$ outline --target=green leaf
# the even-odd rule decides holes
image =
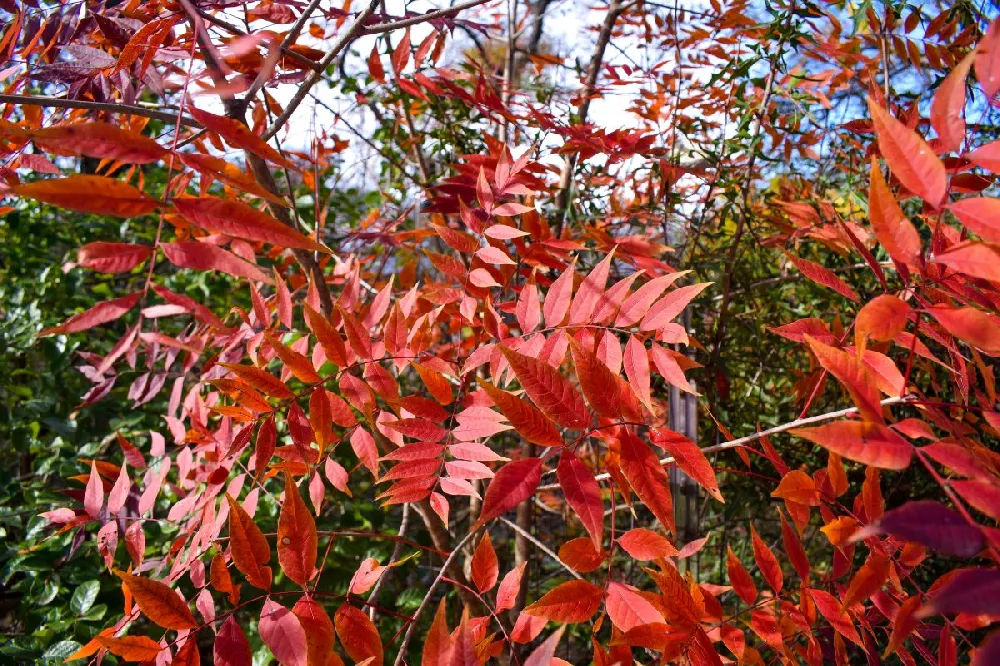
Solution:
[[[80,643],[70,640],[64,640],[56,643],[49,647],[42,656],[47,659],[56,659],[62,661],[82,647]]]
[[[76,588],[70,601],[70,607],[77,615],[85,615],[94,603],[99,592],[100,586],[99,581],[88,581]]]

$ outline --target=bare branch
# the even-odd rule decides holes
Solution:
[[[459,3],[451,7],[432,11],[423,14],[394,21],[365,27],[360,33],[366,35],[379,34],[399,29],[440,18],[452,15],[467,9],[490,2],[492,0],[468,0],[465,2]]]
[[[178,123],[178,116],[172,113],[149,107],[130,105],[112,102],[99,102],[40,96],[9,94],[0,94],[0,103],[5,103],[56,108],[71,108],[116,113],[129,114],[146,117],[169,123]],[[180,124],[196,129],[202,129],[201,124],[189,118],[180,118]]]

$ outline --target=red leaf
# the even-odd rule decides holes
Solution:
[[[394,70],[398,76],[409,62],[411,55],[411,46],[409,28],[404,33],[403,37],[394,49],[391,58],[391,63]]]
[[[971,307],[953,307],[939,303],[926,309],[948,333],[992,355],[1000,355],[1000,317],[982,311]]]
[[[649,358],[643,342],[634,336],[630,336],[626,344],[624,358],[624,369],[629,382],[637,396],[649,410],[653,411],[651,391]]]
[[[118,180],[101,176],[87,175],[76,175],[68,177],[48,179],[11,187],[12,193],[18,196],[30,198],[67,209],[81,212],[120,217],[135,217],[153,212],[160,205],[157,201],[149,198],[133,186]]]
[[[678,467],[705,489],[712,497],[724,503],[724,499],[721,493],[713,468],[701,450],[696,444],[680,434],[664,428],[655,428],[650,430],[650,435],[652,443],[664,449],[674,460]]]
[[[572,302],[569,313],[569,325],[575,325],[589,323],[601,297],[604,292],[614,254],[613,250],[601,261],[591,271],[581,284]]]
[[[608,615],[615,627],[623,631],[628,631],[636,627],[657,623],[661,624],[665,621],[663,616],[651,603],[634,588],[612,580],[608,586],[605,604]]]
[[[828,288],[855,302],[860,302],[859,296],[844,281],[831,271],[816,263],[786,253],[786,256],[798,270],[815,283]]]
[[[524,609],[527,614],[544,619],[561,623],[576,623],[588,621],[597,610],[604,596],[604,589],[583,580],[572,580],[561,584],[544,595],[538,600]]]
[[[96,463],[92,461],[84,496],[84,508],[88,515],[93,518],[98,517],[104,505],[105,496],[103,483],[96,467]]]
[[[635,394],[626,382],[618,375],[612,372],[602,361],[572,338],[569,339],[571,352],[581,388],[591,408],[601,416],[608,418],[623,418],[630,421],[640,421],[642,417],[641,408]]]
[[[753,606],[757,596],[757,589],[752,579],[738,558],[729,546],[727,554],[727,567],[728,577],[733,588],[742,600],[749,606]]]
[[[431,626],[426,637],[422,654],[422,663],[433,664],[445,664],[449,663],[452,651],[452,644],[451,633],[447,625],[445,598],[442,598]],[[501,610],[498,604],[497,613]]]
[[[1000,199],[985,197],[971,197],[950,204],[948,208],[969,230],[986,240],[995,243],[1000,242]]]
[[[966,81],[975,56],[975,51],[970,51],[943,81],[935,94],[930,111],[930,120],[939,137],[939,150],[944,153],[959,150],[965,137],[966,127],[962,114],[966,103]]]
[[[669,293],[653,305],[641,321],[639,327],[641,331],[651,331],[660,330],[680,314],[694,298],[698,296],[711,283],[700,283],[698,284],[681,287]]]
[[[522,563],[507,573],[501,581],[496,594],[496,613],[514,608],[518,596],[520,592],[523,575],[528,563],[523,561]]]
[[[943,164],[920,136],[896,119],[869,97],[868,106],[881,151],[892,171],[907,190],[922,198],[934,207],[940,206],[945,197],[947,186],[946,172]]]
[[[116,571],[116,575],[125,583],[142,612],[152,621],[163,628],[180,630],[189,629],[195,629],[199,626],[187,605],[172,588],[158,581]]]
[[[272,280],[256,266],[219,247],[211,244],[194,241],[184,241],[164,244],[160,246],[169,261],[179,267],[203,271],[216,270],[233,276],[270,284]]]
[[[877,341],[888,341],[893,340],[904,330],[911,308],[902,300],[892,294],[883,294],[864,305],[858,313],[855,321],[857,345],[863,348],[863,342],[868,336]]]
[[[890,571],[888,557],[873,552],[864,564],[853,578],[844,595],[842,605],[846,610],[859,602],[863,602],[878,592],[889,576]]]
[[[487,531],[480,541],[473,555],[470,568],[472,580],[481,593],[486,593],[496,585],[499,575],[499,563]]]
[[[308,666],[307,653],[307,641],[305,632],[297,617],[289,610],[268,597],[264,602],[259,622],[258,629],[261,639],[270,650],[281,666]]]
[[[230,615],[221,626],[215,639],[213,651],[215,666],[252,666],[252,655],[249,643],[244,633],[232,615]]]
[[[666,538],[650,530],[643,528],[635,528],[621,535],[617,540],[620,546],[633,558],[640,561],[647,561],[676,556],[680,553]]]
[[[590,469],[571,450],[562,451],[557,469],[557,475],[568,504],[572,507],[589,533],[596,550],[600,551],[602,547],[604,522],[604,506],[600,487]]]
[[[841,605],[832,595],[824,591],[812,589],[809,591],[819,611],[835,630],[846,638],[864,649],[864,646],[848,614],[842,610]]]
[[[121,273],[128,272],[144,262],[151,255],[153,248],[148,246],[123,243],[103,242],[93,242],[80,248],[77,255],[77,261],[81,266],[104,273]]]
[[[876,526],[878,530],[904,540],[914,542],[945,554],[968,558],[975,556],[984,548],[984,537],[977,527],[969,524],[959,513],[937,502],[929,500],[922,500],[909,502],[884,514]]]
[[[263,534],[240,504],[226,493],[229,506],[229,526],[230,548],[234,564],[238,570],[244,574],[251,585],[266,590],[271,589],[272,573],[268,563],[270,559],[270,548]]]
[[[934,591],[926,608],[921,610],[921,615],[926,615],[930,612],[946,615],[965,613],[971,615],[1000,615],[1000,571],[995,569],[977,568],[959,569],[945,576],[946,582]]]
[[[858,421],[838,421],[811,428],[799,428],[791,430],[791,434],[804,438],[829,450],[845,458],[883,469],[901,470],[909,467],[914,447],[906,440],[890,429],[875,423]]]
[[[556,649],[566,627],[560,627],[557,631],[550,636],[532,652],[524,662],[522,666],[551,666],[556,663],[554,656]]]
[[[668,476],[650,447],[627,430],[621,438],[621,472],[638,496],[662,524],[669,529],[671,533],[676,533],[674,522],[672,496]]]
[[[561,426],[582,429],[590,422],[590,414],[583,400],[570,383],[559,371],[546,363],[520,353],[501,345],[499,349],[510,365],[524,390],[534,403],[549,417]]]
[[[211,232],[252,241],[267,243],[286,248],[296,248],[326,252],[326,248],[275,218],[238,201],[222,199],[214,197],[202,197],[200,198],[180,198],[172,200],[174,207],[181,215],[191,222]]]
[[[763,541],[757,533],[752,523],[750,527],[751,532],[754,557],[760,571],[768,585],[774,590],[776,594],[780,594],[783,586],[783,576],[779,562],[770,549]]]
[[[540,482],[542,461],[538,458],[529,458],[508,463],[499,469],[486,490],[479,518],[476,523],[476,528],[520,504],[532,495]]]
[[[987,481],[971,480],[951,480],[950,485],[959,495],[963,499],[973,507],[995,520],[1000,520],[1000,486]]]
[[[315,523],[290,474],[285,475],[285,491],[278,522],[277,546],[278,558],[282,569],[289,579],[304,587],[314,575],[317,556],[317,533]]]
[[[297,601],[292,610],[305,633],[306,638],[307,660],[308,666],[334,666],[335,662],[331,663],[335,642],[335,631],[333,623],[322,605],[313,598],[304,596]]]
[[[36,144],[47,151],[62,155],[74,154],[132,164],[148,164],[161,160],[168,152],[152,139],[137,132],[126,130],[106,122],[86,122],[77,124],[57,126],[26,131]]]
[[[360,662],[372,657],[371,666],[381,666],[383,662],[383,646],[377,629],[365,613],[349,604],[344,604],[335,612],[334,622],[337,634],[345,650],[354,661]]]
[[[374,81],[380,84],[384,84],[386,81],[384,68],[381,62],[380,56],[378,52],[377,45],[374,45],[367,61],[369,73]]]
[[[208,130],[220,136],[230,145],[253,153],[277,165],[290,169],[295,169],[294,165],[285,158],[260,137],[255,134],[244,124],[236,120],[224,116],[220,116],[200,110],[190,104],[186,108],[190,115]]]
[[[786,521],[784,513],[781,513],[782,533],[782,539],[785,551],[792,565],[802,580],[807,584],[810,576],[811,566],[807,555],[798,534],[792,526]]]
[[[975,65],[976,77],[985,90],[987,97],[992,99],[1000,89],[1000,25],[995,20],[990,26],[976,49]]]
[[[869,370],[863,360],[845,351],[824,344],[806,335],[805,339],[821,366],[831,374],[844,386],[865,419],[879,423],[883,422],[878,390]]]
[[[550,328],[558,326],[562,323],[569,309],[574,284],[575,266],[571,265],[555,280],[547,291],[543,305],[544,324]]]
[[[1000,282],[1000,246],[987,243],[974,242],[970,241],[956,245],[943,252],[936,254],[934,258],[935,262],[949,267],[962,274],[995,282]]]
[[[80,332],[102,324],[117,320],[132,309],[138,302],[143,294],[137,292],[131,295],[110,300],[97,304],[84,312],[73,316],[57,326],[45,329],[39,333],[39,337]]]
[[[687,273],[682,272],[659,277],[647,282],[626,298],[623,302],[614,323],[615,327],[626,328],[632,326],[641,320],[649,310],[652,304],[661,296],[664,291],[678,279]]]

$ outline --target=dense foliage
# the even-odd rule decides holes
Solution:
[[[551,0],[465,0],[442,10],[417,3],[154,0],[0,3],[2,259],[2,536],[1,656],[18,661],[322,665],[662,663],[1000,663],[1000,465],[994,358],[1000,354],[1000,143],[993,104],[1000,87],[1000,23],[975,3],[712,3],[697,7],[617,0],[593,8]]]

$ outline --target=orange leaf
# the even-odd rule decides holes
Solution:
[[[226,493],[230,509],[229,520],[230,547],[234,565],[244,574],[251,585],[266,590],[270,590],[272,579],[272,572],[267,564],[270,559],[270,548],[263,534],[240,504]]]
[[[907,190],[922,198],[934,207],[940,206],[946,195],[947,184],[945,166],[920,136],[893,117],[869,96],[868,106],[879,143],[880,150],[892,171]]]
[[[918,265],[921,259],[921,240],[918,232],[903,212],[883,177],[877,161],[873,159],[870,171],[869,216],[874,234],[893,260],[902,265]]]
[[[305,632],[307,653],[307,666],[331,666],[329,658],[333,652],[335,643],[335,631],[333,623],[322,605],[312,598],[304,596],[297,601],[292,610]]]
[[[500,583],[496,595],[496,613],[514,608],[516,600],[520,592],[523,575],[527,566],[527,562],[523,562],[506,574]]]
[[[75,211],[119,217],[135,217],[153,212],[160,205],[157,201],[149,198],[133,186],[118,180],[101,176],[87,175],[76,175],[68,177],[48,179],[16,186],[10,189],[14,194]]]
[[[356,662],[362,662],[371,658],[370,666],[381,666],[383,662],[383,648],[378,631],[367,615],[362,611],[348,604],[343,604],[335,614],[334,621],[337,634],[347,654]]]
[[[335,365],[342,367],[347,365],[347,357],[345,343],[328,319],[305,303],[304,308],[306,323],[315,336],[321,346],[328,360]]]
[[[197,628],[198,624],[187,605],[172,588],[158,581],[128,574],[117,570],[116,573],[128,587],[142,612],[152,621],[163,628],[180,630]]]
[[[792,470],[783,476],[777,488],[771,493],[772,497],[780,498],[792,502],[809,506],[819,506],[819,495],[813,479],[806,473],[800,470]]]
[[[551,621],[562,623],[576,623],[588,621],[597,610],[604,596],[604,589],[583,580],[573,580],[561,584],[544,595],[538,600],[524,609],[525,613]]]
[[[525,440],[543,446],[562,446],[563,442],[561,434],[554,423],[541,411],[526,401],[496,387],[483,380],[480,384],[504,416]]]
[[[668,539],[657,533],[644,528],[635,528],[621,535],[617,540],[620,546],[633,558],[640,561],[647,561],[676,556],[679,552]]]
[[[260,137],[255,134],[244,124],[236,120],[224,116],[220,116],[200,110],[189,104],[186,108],[192,117],[204,126],[207,130],[220,136],[231,146],[251,152],[280,166],[290,169],[295,169],[294,165],[285,158]]]
[[[877,468],[897,470],[906,469],[911,461],[913,446],[906,440],[887,427],[875,423],[859,421],[839,421],[816,427],[792,429],[790,433],[815,443],[840,456]]]
[[[277,550],[279,562],[282,569],[291,580],[301,585],[305,586],[314,575],[317,556],[317,533],[315,523],[290,474],[285,474],[284,497],[278,521]]]
[[[305,383],[310,384],[320,383],[323,379],[315,370],[310,359],[300,353],[293,350],[280,341],[275,335],[265,331],[265,338],[278,357],[297,379]]]
[[[656,623],[663,624],[664,616],[653,606],[651,602],[636,589],[616,581],[611,581],[608,586],[605,604],[608,615],[615,627],[623,631],[628,631],[637,627]]]
[[[859,602],[863,602],[876,593],[888,579],[890,570],[888,557],[873,552],[864,564],[853,578],[843,598],[842,607],[847,609]]]
[[[426,637],[422,654],[422,663],[431,664],[449,664],[452,650],[451,633],[447,624],[445,598],[442,597],[433,621]],[[501,610],[498,606],[497,613]]]
[[[164,649],[160,644],[145,636],[133,636],[115,637],[102,635],[95,639],[111,653],[125,661],[137,662],[155,659],[160,652]]]
[[[594,571],[606,560],[608,555],[605,551],[596,549],[592,541],[586,537],[578,537],[563,544],[558,551],[558,559],[574,570],[583,573]]]
[[[519,353],[502,345],[498,347],[509,363],[525,392],[542,411],[559,425],[571,428],[584,428],[590,421],[590,414],[585,403],[569,381],[555,368],[539,360]]]
[[[39,334],[40,337],[61,334],[76,333],[106,323],[116,320],[131,310],[138,302],[142,295],[138,292],[131,295],[114,299],[100,303],[82,313],[72,316],[60,325],[42,330]]]
[[[279,379],[262,369],[252,366],[230,363],[219,363],[220,367],[225,367],[256,389],[272,398],[289,399],[295,397],[294,393]]]
[[[26,131],[35,143],[47,151],[62,155],[75,154],[133,164],[147,164],[161,160],[168,152],[152,139],[137,132],[126,130],[105,122],[87,122],[70,125],[65,125]]]
[[[172,200],[174,207],[182,216],[194,224],[211,232],[248,240],[272,244],[280,247],[304,249],[324,252],[328,251],[323,246],[275,218],[241,202],[213,197],[186,197]]]
[[[480,541],[473,555],[471,563],[471,577],[478,590],[482,593],[486,593],[496,585],[499,575],[499,562],[491,542],[488,531]]]

